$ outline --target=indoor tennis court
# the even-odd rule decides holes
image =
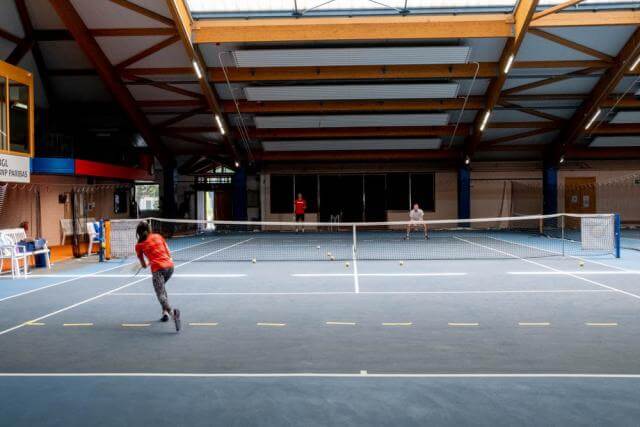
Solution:
[[[640,31],[640,3],[630,0],[262,0],[5,0],[0,9],[0,424],[14,426],[158,425],[319,426],[601,425],[636,426],[640,417]]]

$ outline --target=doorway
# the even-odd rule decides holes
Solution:
[[[364,203],[363,202],[363,175],[326,175],[320,177],[320,217],[322,222],[330,222],[332,217],[339,216],[339,222],[358,222],[363,220]]]
[[[387,208],[386,201],[386,182],[385,175],[364,175],[364,220],[370,222],[376,222],[387,221],[386,212]]]

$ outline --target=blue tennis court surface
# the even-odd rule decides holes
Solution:
[[[415,232],[411,240],[393,239],[369,247],[395,254],[393,260],[355,259],[348,239],[329,239],[325,236],[286,236],[312,246],[330,246],[337,259],[326,258],[273,262],[259,259],[260,235],[223,237],[205,241],[190,260],[176,261],[176,273],[167,286],[171,304],[183,311],[183,330],[178,335],[170,324],[159,323],[160,311],[147,271],[134,276],[131,259],[99,263],[70,261],[49,271],[37,270],[27,279],[0,278],[0,398],[8,425],[47,425],[55,407],[56,424],[85,425],[118,408],[115,423],[175,425],[171,418],[181,413],[183,425],[234,424],[286,425],[294,418],[296,424],[420,424],[427,416],[441,424],[558,424],[569,423],[633,425],[640,415],[636,402],[640,396],[640,268],[640,252],[626,249],[618,260],[613,255],[524,257],[519,251],[534,240],[511,240],[508,233],[479,237],[456,234],[461,239],[450,250],[468,251],[483,259],[413,260],[404,256],[438,243],[436,233],[426,242]],[[169,242],[175,251],[201,243],[176,238]],[[240,410],[247,398],[256,403],[247,411]],[[231,259],[259,257],[255,263]],[[274,236],[264,239],[274,248]]]

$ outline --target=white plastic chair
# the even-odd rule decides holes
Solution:
[[[93,255],[92,254],[93,244],[96,243],[100,244],[101,242],[98,234],[96,231],[95,227],[94,222],[87,222],[86,227],[87,232],[88,236],[89,244],[87,256]]]
[[[20,264],[20,260],[22,260],[23,264],[24,275],[26,276],[27,272],[27,255],[24,247],[15,244],[10,237],[0,232],[0,268],[4,259],[10,259],[11,265],[12,278],[19,278],[22,274]]]

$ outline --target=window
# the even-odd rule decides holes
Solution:
[[[150,211],[159,210],[159,185],[155,184],[150,185],[136,185],[135,190],[135,197],[137,206],[139,211]]]
[[[409,174],[403,173],[396,174],[387,174],[387,209],[392,210],[399,210],[406,211],[410,210],[409,189]]]
[[[294,193],[294,176],[290,175],[271,175],[270,188],[271,213],[293,213]]]
[[[411,174],[411,205],[418,203],[420,207],[423,211],[435,211],[435,196],[434,173],[425,173],[423,174]]]
[[[306,213],[316,213],[318,210],[318,179],[317,175],[297,175],[295,178],[295,194],[301,193],[306,201],[307,207]]]
[[[14,81],[10,81],[9,94],[9,122],[11,127],[10,132],[10,150],[15,152],[26,153],[30,153],[29,110],[29,86]]]

